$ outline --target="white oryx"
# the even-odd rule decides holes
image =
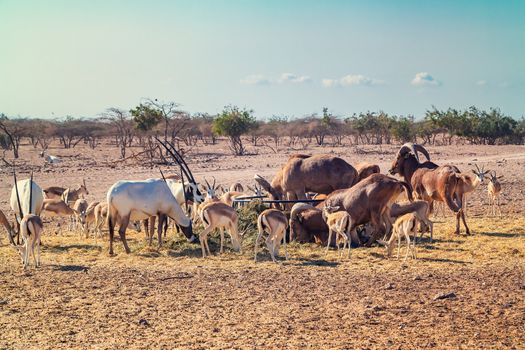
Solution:
[[[17,182],[12,188],[10,200],[10,207],[15,213],[17,228],[23,216],[29,214],[34,214],[39,216],[42,210],[44,199],[42,188],[35,182],[30,179],[24,179]],[[18,196],[16,195],[18,190]]]
[[[130,252],[125,236],[126,229],[130,220],[134,221],[147,219],[153,216],[166,215],[175,221],[190,242],[192,242],[197,238],[193,235],[191,221],[184,213],[180,205],[172,193],[166,182],[162,179],[149,179],[141,181],[120,181],[116,183],[109,189],[107,194],[108,214],[107,222],[109,227],[110,245],[109,254],[113,255],[113,246],[114,230],[115,224],[119,224],[119,234],[124,245],[127,254]],[[159,230],[159,247],[161,244],[162,238]]]

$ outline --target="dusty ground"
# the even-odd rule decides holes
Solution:
[[[42,268],[23,273],[16,252],[6,244],[5,234],[0,241],[0,348],[54,349],[59,348],[251,348],[348,348],[465,348],[525,348],[525,220],[522,213],[525,149],[521,147],[454,146],[429,148],[433,160],[439,164],[452,163],[467,171],[475,161],[503,174],[503,218],[489,218],[486,214],[486,186],[480,187],[471,198],[469,222],[475,235],[470,237],[451,235],[453,219],[437,219],[434,244],[424,242],[418,246],[418,261],[385,260],[383,248],[354,248],[350,259],[340,258],[334,250],[327,255],[316,245],[291,245],[289,261],[279,265],[271,263],[266,253],[260,255],[262,262],[253,263],[253,240],[245,239],[243,255],[231,252],[204,260],[199,258],[200,247],[186,243],[172,231],[161,250],[147,247],[143,234],[131,233],[132,255],[124,255],[120,242],[116,243],[117,257],[107,256],[107,243],[78,237],[74,232],[59,237],[49,233],[43,237]],[[102,199],[108,187],[118,179],[136,179],[157,176],[158,170],[131,164],[103,164],[116,159],[116,151],[106,147],[91,151],[83,148],[68,150],[55,149],[49,152],[64,157],[65,162],[55,167],[43,167],[35,151],[25,147],[19,164],[22,173],[31,164],[35,170],[35,179],[41,186],[58,185],[73,186],[85,176],[90,191],[89,200]],[[218,182],[230,183],[235,179],[248,184],[255,173],[270,177],[293,150],[283,148],[278,155],[265,148],[257,149],[258,155],[239,157],[226,156],[226,145],[193,149],[190,165],[197,178],[216,176]],[[306,150],[313,153],[333,152],[353,163],[364,160],[377,162],[386,171],[397,148],[368,146],[360,148],[318,148]],[[12,182],[6,168],[0,173],[0,209],[7,211],[9,193]],[[454,297],[440,299],[435,296],[454,292]],[[215,240],[210,246],[217,249]]]

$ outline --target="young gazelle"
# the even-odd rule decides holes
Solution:
[[[75,230],[76,229],[81,228],[80,235],[82,235],[82,231],[83,232],[87,231],[86,216],[87,216],[88,202],[84,199],[83,198],[79,198],[74,202],[73,209],[75,212],[74,220],[73,225]]]
[[[284,238],[285,256],[286,260],[288,260],[285,235],[288,224],[288,219],[281,211],[274,209],[267,209],[260,214],[257,221],[258,229],[258,236],[257,236],[254,249],[255,253],[254,261],[257,262],[257,250],[260,240],[265,232],[269,234],[266,240],[266,245],[270,253],[273,262],[277,263],[276,256],[278,254],[281,243]]]
[[[84,229],[85,231],[85,238],[88,238],[89,234],[89,225],[95,223],[95,207],[101,202],[97,201],[92,201],[88,206],[86,210],[85,225]]]
[[[207,239],[208,234],[216,228],[219,228],[221,240],[220,247],[220,253],[223,253],[224,248],[224,230],[227,229],[229,231],[234,249],[241,252],[241,239],[238,230],[238,217],[235,209],[221,202],[213,202],[206,203],[200,210],[199,216],[205,228],[199,235],[203,256],[206,257],[206,254],[211,255]]]
[[[43,225],[40,217],[36,215],[32,214],[26,214],[22,219],[20,223],[20,232],[23,244],[17,247],[19,250],[22,260],[24,268],[25,270],[29,264],[30,255],[33,255],[36,267],[40,266],[40,241],[41,233],[43,229]],[[35,256],[35,246],[37,253]]]
[[[394,224],[391,236],[388,242],[378,241],[380,243],[386,246],[387,250],[387,256],[390,257],[394,246],[394,241],[397,239],[398,244],[397,257],[399,259],[401,243],[401,238],[404,237],[407,243],[407,247],[406,254],[404,260],[406,260],[410,251],[412,251],[412,257],[416,260],[416,255],[415,238],[411,249],[410,235],[415,237],[417,230],[417,224],[418,220],[416,214],[412,213],[408,213],[397,218]]]
[[[467,205],[467,194],[474,191],[480,184],[483,184],[485,177],[490,171],[490,170],[485,171],[483,165],[481,169],[475,164],[476,169],[471,170],[474,176],[466,174],[461,174],[462,181],[457,184],[462,188],[459,189],[463,195],[462,201],[463,203],[463,207],[466,213]]]
[[[488,193],[489,211],[491,211],[491,215],[496,216],[496,205],[499,212],[500,217],[501,216],[500,201],[499,197],[502,189],[501,184],[499,181],[504,175],[497,176],[494,170],[490,175],[490,180],[487,187]]]
[[[327,224],[329,229],[329,233],[327,246],[326,251],[328,253],[331,241],[332,233],[336,233],[336,244],[339,250],[339,245],[338,243],[340,237],[343,241],[343,252],[347,244],[348,246],[348,257],[350,257],[351,241],[351,236],[349,231],[352,225],[352,219],[347,211],[339,211],[339,206],[332,207],[330,206],[324,206],[323,211],[323,215]]]

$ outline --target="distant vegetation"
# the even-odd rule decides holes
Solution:
[[[402,143],[412,141],[434,145],[449,145],[455,143],[480,144],[523,144],[525,139],[525,119],[515,120],[494,107],[487,111],[471,107],[465,110],[450,109],[446,110],[430,109],[420,121],[411,116],[397,116],[381,112],[369,112],[345,116],[334,116],[325,107],[321,115],[316,114],[292,119],[285,116],[272,116],[265,120],[255,120],[252,111],[228,105],[219,115],[199,114],[192,115],[178,109],[178,104],[171,102],[166,103],[155,100],[148,100],[129,111],[111,108],[97,118],[78,118],[68,117],[56,120],[13,117],[0,114],[0,150],[12,151],[13,157],[18,158],[18,148],[22,139],[26,139],[36,148],[47,149],[52,140],[58,140],[63,148],[73,148],[83,141],[94,149],[99,145],[100,140],[109,138],[120,150],[120,157],[125,159],[127,148],[134,145],[142,146],[152,159],[157,151],[162,156],[154,141],[155,136],[171,141],[184,151],[198,144],[215,144],[219,136],[227,136],[233,154],[240,155],[247,153],[245,142],[254,146],[266,146],[276,151],[279,146],[307,149],[309,145],[334,146]]]

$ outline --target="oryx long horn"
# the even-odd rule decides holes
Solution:
[[[16,171],[14,167],[13,170],[13,174],[15,189],[17,200],[18,207],[19,211],[19,218],[20,220],[24,217],[22,207],[21,205],[19,192],[17,184]],[[15,216],[16,218],[16,215]]]
[[[190,176],[184,167],[183,164],[177,155],[162,141],[156,137],[155,138],[166,150],[176,162],[179,166],[181,168],[181,172],[185,174],[189,181],[190,180],[191,182],[191,178]]]
[[[30,180],[29,185],[29,192],[30,190],[29,199],[29,210],[28,214],[30,214],[32,209],[32,193],[33,175],[33,171],[31,170]]]

